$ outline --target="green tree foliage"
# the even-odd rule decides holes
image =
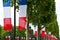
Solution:
[[[2,30],[1,24],[0,27],[0,40],[1,38],[2,34],[1,36]]]
[[[57,19],[55,12],[55,0],[30,0],[32,1],[28,1],[28,3],[27,7],[28,5],[27,12],[28,16],[27,14],[29,22],[32,22],[34,26],[37,22],[38,24],[38,33],[40,29],[41,31],[41,26],[42,24],[46,26],[45,27],[47,26],[54,21],[56,21],[56,17]]]
[[[46,29],[47,32],[50,32],[58,38],[59,38],[59,27],[57,21],[55,21],[50,24],[49,25]]]
[[[10,36],[11,38],[11,40],[13,40],[14,36],[13,30],[9,31],[5,31],[1,25],[0,27],[0,38],[1,40],[5,40],[6,36]],[[16,36],[19,36],[21,38],[22,37],[26,37],[25,30],[21,30],[23,31],[16,29]]]
[[[35,23],[35,24],[39,22],[39,19],[41,24],[42,24],[46,23],[44,24],[49,23],[55,20],[57,18],[52,15],[55,15],[55,7],[54,3],[55,5],[54,1],[50,0],[51,1],[45,0],[46,1],[42,0],[34,0],[32,1],[28,1],[28,9],[27,7],[28,20],[31,20],[29,22]],[[53,18],[53,19],[52,20],[52,18]]]

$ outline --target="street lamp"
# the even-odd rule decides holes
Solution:
[[[14,0],[14,40],[15,40],[16,32],[16,0]]]

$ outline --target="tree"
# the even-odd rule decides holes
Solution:
[[[1,38],[2,34],[1,36],[2,30],[1,24],[0,27],[0,40]]]
[[[50,32],[58,38],[59,38],[59,27],[57,21],[55,21],[50,24],[49,25],[46,29],[47,32]],[[51,31],[51,29],[52,29],[52,30]]]
[[[51,1],[45,0],[35,0],[31,1],[28,1],[28,9],[27,7],[28,12],[27,10],[28,18],[29,22],[32,22],[34,26],[37,22],[38,24],[38,32],[39,32],[40,32],[41,28],[41,26],[42,24],[46,26],[47,25],[52,22],[56,19],[55,8],[55,0],[49,0]],[[38,40],[41,40],[39,38],[41,37],[38,36]],[[39,33],[38,33],[38,35],[41,34]],[[52,20],[52,18],[53,18],[53,19]]]

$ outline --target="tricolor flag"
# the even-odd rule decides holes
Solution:
[[[51,38],[51,32],[48,33],[48,38]]]
[[[27,11],[26,13],[27,9],[27,0],[19,0],[19,6],[20,4],[19,9],[19,25],[18,29],[21,30],[25,30],[26,28],[26,15]]]
[[[55,36],[53,35],[51,35],[51,40],[57,40]]]
[[[41,35],[44,37],[46,37],[46,33],[45,26],[42,30],[41,28]]]
[[[37,36],[38,36],[38,31],[35,31],[34,35]]]
[[[10,4],[10,0],[6,0],[6,1],[3,0],[3,5],[4,17],[4,30],[12,30],[11,18],[11,9]]]
[[[35,28],[34,26],[34,35],[37,36],[38,36],[38,26],[37,24]]]
[[[10,40],[10,36],[6,36],[6,40]]]
[[[52,35],[51,38],[51,40],[56,40],[55,36]]]

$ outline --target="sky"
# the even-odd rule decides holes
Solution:
[[[59,36],[60,34],[60,0],[55,0],[56,4],[56,9],[57,19],[59,27]],[[3,7],[2,0],[0,0],[0,25],[3,25]],[[14,26],[13,22],[14,24],[13,19],[14,21],[14,12],[13,8],[14,10],[13,6],[11,9],[11,13],[12,23]],[[18,25],[18,21],[19,13],[17,11],[16,16],[16,25]]]
[[[55,0],[56,4],[56,9],[57,19],[59,27],[59,38],[60,36],[60,0]]]

